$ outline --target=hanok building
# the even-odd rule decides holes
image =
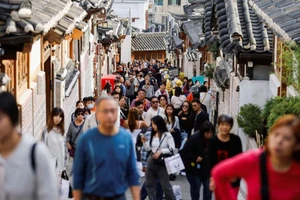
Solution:
[[[189,42],[188,46],[192,49],[198,49],[201,53],[201,63],[207,62],[211,63],[211,56],[204,56],[206,51],[211,51],[217,60],[216,64],[217,66],[214,74],[216,84],[221,88],[220,95],[219,114],[226,113],[236,117],[240,106],[246,103],[256,103],[262,106],[268,97],[268,86],[269,76],[273,71],[272,62],[273,40],[273,33],[260,19],[249,5],[247,1],[239,0],[218,0],[214,1],[206,0],[189,0],[190,4],[183,7],[185,14],[180,16],[175,14],[171,15],[179,20],[184,32],[187,36]],[[234,132],[238,131],[237,123],[235,123]],[[257,98],[256,94],[260,94],[260,98]],[[200,71],[204,70],[202,65]]]
[[[282,65],[285,59],[283,55],[285,51],[289,50],[288,43],[293,43],[300,44],[300,24],[299,20],[300,14],[299,7],[300,9],[300,1],[287,0],[283,1],[275,2],[269,0],[265,1],[253,0],[249,0],[249,5],[261,20],[267,24],[275,33],[274,44],[273,59],[274,73],[270,74],[269,93],[270,97],[277,96],[298,96],[300,92],[295,89],[294,85],[300,83],[296,80],[292,83],[288,83],[283,79],[284,74],[288,73]],[[297,72],[299,68],[299,63],[296,63],[294,73],[295,73],[295,77],[299,76]],[[291,56],[288,60],[292,58],[292,54]]]
[[[132,36],[132,50],[131,48],[132,54],[132,60],[148,60],[152,59],[164,62],[164,61],[166,57],[166,49],[165,36],[165,32],[156,33],[150,32],[148,33],[140,33],[136,35]]]
[[[56,0],[48,1],[27,0],[23,1],[14,1],[14,3],[2,3],[0,6],[0,41],[1,47],[5,50],[5,54],[0,57],[0,71],[10,77],[10,81],[6,86],[5,90],[13,93],[16,97],[19,105],[20,113],[20,125],[24,133],[32,135],[38,139],[46,123],[46,119],[53,107],[57,106],[62,107],[65,112],[66,120],[66,131],[71,120],[70,117],[75,108],[76,101],[82,98],[82,94],[86,95],[93,96],[93,68],[88,63],[93,53],[93,46],[94,42],[91,38],[92,23],[89,17],[110,6],[111,1],[101,2],[103,1],[87,1],[73,2],[70,0]],[[81,79],[77,78],[81,72]],[[89,13],[92,9],[93,13]]]

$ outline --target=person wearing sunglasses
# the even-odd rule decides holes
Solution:
[[[154,116],[159,115],[165,119],[166,119],[165,112],[163,108],[159,107],[159,102],[158,97],[154,96],[152,97],[151,98],[151,108],[149,108],[149,109],[146,113],[145,119],[147,126],[150,126],[151,124],[151,120]]]
[[[69,126],[69,127],[66,138],[68,150],[69,150],[70,157],[74,157],[74,154],[76,149],[76,145],[79,137],[83,132],[83,126],[85,121],[84,116],[84,109],[80,108],[78,108],[75,110],[75,114],[76,118]]]

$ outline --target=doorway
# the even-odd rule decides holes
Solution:
[[[53,76],[53,68],[51,62],[51,57],[49,56],[47,60],[46,60],[44,64],[44,68],[46,75],[46,110],[47,122],[51,111],[52,111],[53,105],[53,89],[54,85]]]

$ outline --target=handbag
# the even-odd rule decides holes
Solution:
[[[178,153],[174,155],[166,158],[164,160],[167,171],[169,175],[172,174],[179,172],[184,169],[185,169],[183,162],[181,158],[180,153],[179,155]]]
[[[263,152],[260,156],[260,170],[261,186],[260,192],[261,194],[261,199],[264,200],[268,200],[270,199],[269,196],[268,178],[268,175],[266,167],[266,163],[267,157],[266,152]]]
[[[170,148],[171,154],[161,154],[158,159],[153,159],[153,163],[157,165],[164,165],[164,160],[165,158],[173,155],[172,151],[173,152],[172,148],[171,150]],[[166,134],[165,134],[162,140],[161,140],[159,145],[156,151],[155,152],[156,154],[159,149],[162,143],[166,136]]]
[[[83,126],[83,124],[82,124],[75,138],[74,137],[74,142],[69,142],[72,148],[73,149],[69,149],[68,152],[69,152],[69,156],[73,158],[75,155],[75,145],[74,144],[77,138],[80,133]]]
[[[73,198],[72,189],[66,170],[63,170],[61,176],[61,197],[64,198]]]

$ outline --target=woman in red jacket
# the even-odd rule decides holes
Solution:
[[[238,178],[243,178],[247,185],[248,194],[247,195],[247,200],[300,200],[300,121],[295,115],[285,115],[277,120],[270,129],[269,134],[265,148],[265,151],[259,150],[249,151],[245,153],[229,159],[216,165],[212,172],[213,181],[212,181],[211,186],[215,186],[215,192],[219,199],[226,200],[233,200],[228,191],[224,185],[228,184],[231,180]]]

